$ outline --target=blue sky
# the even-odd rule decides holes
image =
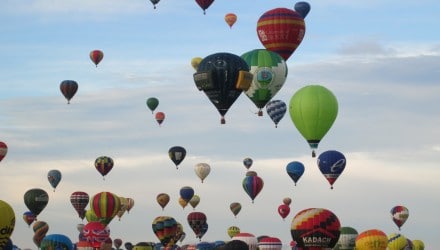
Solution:
[[[111,238],[121,238],[124,242],[157,241],[151,229],[151,222],[158,215],[171,215],[183,225],[187,235],[183,243],[197,242],[185,216],[193,209],[189,206],[183,210],[177,203],[179,188],[191,185],[202,199],[196,210],[207,214],[209,227],[203,241],[228,240],[226,229],[235,224],[243,232],[278,237],[287,245],[290,241],[290,223],[296,212],[309,207],[329,208],[338,216],[342,225],[354,227],[359,232],[376,227],[388,234],[398,232],[388,213],[393,206],[401,204],[409,208],[410,216],[400,232],[409,238],[423,240],[428,249],[440,249],[436,239],[438,206],[440,141],[438,100],[440,71],[439,3],[433,0],[420,3],[413,1],[308,1],[313,8],[306,18],[306,33],[303,42],[288,61],[289,71],[287,81],[275,98],[288,102],[295,91],[309,84],[321,84],[333,91],[339,101],[339,115],[332,128],[320,144],[319,151],[334,149],[343,152],[347,159],[347,167],[331,191],[307,145],[295,128],[287,113],[276,129],[268,116],[256,117],[254,104],[243,93],[226,114],[226,125],[220,125],[218,113],[206,97],[194,85],[190,60],[197,56],[203,57],[218,52],[229,52],[239,55],[262,46],[256,34],[256,22],[265,11],[278,7],[293,8],[295,2],[282,0],[260,1],[241,0],[235,1],[216,0],[205,14],[194,1],[165,0],[160,2],[155,10],[149,1],[134,0],[58,1],[41,0],[23,1],[4,0],[0,4],[0,54],[2,58],[0,70],[0,140],[9,145],[8,154],[0,164],[0,198],[13,206],[18,220],[12,238],[19,247],[37,249],[32,240],[33,232],[20,217],[27,209],[23,202],[23,195],[29,188],[40,187],[50,194],[50,202],[38,218],[49,223],[49,233],[62,233],[77,240],[76,224],[82,223],[68,200],[73,191],[84,191],[92,195],[104,190],[135,199],[133,211],[110,224]],[[254,159],[253,169],[264,179],[265,186],[253,204],[240,185],[246,170],[241,163],[246,156]],[[285,172],[285,166],[293,159],[304,163],[306,171],[296,187]],[[103,154],[114,158],[115,166],[104,181],[94,167],[94,160]],[[69,106],[59,90],[60,81],[67,79],[78,81],[79,89]],[[166,154],[174,144],[187,148],[187,157],[177,171]],[[160,128],[144,103],[152,95],[160,99],[158,110],[168,115]],[[201,161],[211,165],[211,172],[202,185],[192,169]],[[60,169],[64,178],[53,193],[46,176],[50,169]],[[283,221],[276,210],[284,197],[292,197],[291,214]],[[97,69],[87,56],[92,49],[101,49],[106,54]],[[154,198],[162,191],[171,195],[171,201],[163,212]],[[222,19],[227,12],[237,13],[238,20],[231,30]],[[243,207],[236,219],[229,210],[229,203],[239,201]]]

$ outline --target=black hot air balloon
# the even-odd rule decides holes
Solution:
[[[65,98],[67,99],[69,105],[71,99],[76,93],[78,89],[78,84],[76,81],[70,80],[63,80],[60,85],[60,89]]]

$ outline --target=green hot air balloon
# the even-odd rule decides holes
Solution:
[[[147,106],[152,112],[153,113],[156,108],[157,108],[159,104],[159,100],[158,99],[154,97],[151,97],[146,100],[146,104]]]
[[[258,115],[261,116],[263,115],[262,109],[275,95],[282,87],[286,81],[288,70],[285,60],[277,53],[264,49],[256,49],[245,53],[241,56],[250,67],[250,71],[253,75],[253,79],[249,89],[244,92],[259,109]]]
[[[308,142],[312,151],[312,157],[316,155],[314,150],[318,148],[319,143],[329,130],[333,124],[337,116],[338,110],[338,103],[336,97],[330,90],[320,85],[310,85],[302,88],[295,93],[290,100],[289,109],[290,116],[295,126],[301,134]]]
[[[47,192],[39,188],[35,188],[28,190],[24,195],[24,202],[28,209],[37,217],[46,206],[47,206],[49,199]]]

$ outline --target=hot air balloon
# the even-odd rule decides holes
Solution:
[[[297,2],[294,6],[294,10],[299,13],[302,17],[303,18],[305,18],[309,12],[311,8],[310,4],[308,2],[300,1],[302,2]]]
[[[310,85],[302,88],[295,93],[290,100],[289,111],[291,119],[298,131],[299,131],[309,144],[312,151],[312,156],[315,157],[315,149],[317,149],[319,143],[332,126],[337,116],[338,110],[338,103],[336,98],[332,92],[326,88],[320,85]]]
[[[232,202],[230,205],[230,209],[234,216],[236,217],[241,210],[242,207],[240,203],[238,202]]]
[[[68,102],[69,105],[70,103],[70,101],[76,93],[78,89],[78,84],[76,81],[70,80],[65,80],[61,82],[60,86],[60,90],[61,92],[67,100]]]
[[[8,150],[8,148],[6,144],[7,143],[5,143],[1,141],[0,142],[0,163],[6,155]]]
[[[169,158],[172,160],[176,167],[177,170],[179,165],[185,158],[186,154],[186,149],[181,146],[174,146],[170,148],[168,152]]]
[[[274,123],[275,125],[276,128],[278,124],[284,116],[287,110],[287,105],[281,100],[270,100],[266,105],[266,111],[269,116]]]
[[[133,246],[131,242],[128,242],[124,243],[124,245],[125,249],[126,247],[126,250],[132,250]]]
[[[117,238],[113,240],[113,244],[116,249],[120,249],[120,246],[121,248],[123,241],[122,243],[122,239],[118,238]]]
[[[271,99],[275,96],[285,83],[288,71],[287,65],[284,59],[277,53],[264,49],[255,49],[245,53],[241,56],[246,62],[250,68],[249,72],[253,74],[253,79],[251,85],[245,92],[246,96],[252,101],[259,110],[257,115],[262,116],[263,112],[262,110]]]
[[[253,204],[255,197],[261,192],[261,191],[264,185],[263,179],[256,175],[252,175],[254,176],[247,176],[243,179],[242,184],[243,188],[250,198],[251,198]]]
[[[89,243],[91,243],[94,248],[98,248],[99,249],[103,243],[104,243],[109,239],[110,235],[110,229],[105,225],[97,221],[93,221],[86,224],[83,229],[82,233]]]
[[[4,249],[5,246],[7,246],[9,239],[13,232],[14,231],[16,218],[15,217],[15,213],[12,207],[6,202],[2,200],[0,200],[0,227],[1,231],[0,244],[0,249]]]
[[[289,205],[283,204],[282,204],[278,206],[278,211],[279,215],[283,218],[283,220],[288,216],[290,212],[290,208]]]
[[[189,201],[187,201],[181,197],[179,197],[178,202],[179,204],[183,209],[188,205]]]
[[[234,25],[237,20],[237,15],[233,13],[227,13],[224,18],[226,23],[228,24],[231,29],[233,25]]]
[[[99,222],[99,218],[96,215],[92,209],[89,209],[85,211],[85,217],[87,221],[88,222]]]
[[[36,219],[37,219],[37,217],[47,205],[49,200],[49,196],[48,196],[47,192],[39,188],[35,188],[28,190],[24,195],[24,202],[28,209],[34,214]]]
[[[171,197],[167,194],[165,193],[161,193],[157,195],[156,200],[157,202],[161,207],[163,211],[164,209],[169,202],[170,198]]]
[[[116,215],[117,216],[120,221],[121,219],[121,218],[125,213],[127,210],[128,202],[127,198],[120,196],[119,197],[120,202],[120,206],[119,210]]]
[[[153,231],[161,243],[164,247],[171,247],[175,245],[175,236],[177,232],[178,229],[176,220],[172,217],[168,216],[159,216],[154,219],[152,223],[152,227]]]
[[[146,100],[146,103],[147,107],[151,110],[152,114],[156,108],[157,108],[159,104],[159,100],[158,99],[154,97],[151,97]]]
[[[424,242],[421,240],[412,240],[413,246],[413,250],[424,250],[425,248]]]
[[[297,242],[297,246],[299,247],[308,249],[309,247],[318,248],[333,248],[336,244],[340,235],[340,223],[338,218],[332,211],[322,208],[308,208],[297,213],[294,217],[291,224],[291,235],[293,240]]]
[[[279,238],[275,237],[263,237],[258,243],[258,249],[261,250],[281,250],[283,245],[282,246],[282,242]]]
[[[249,248],[247,244],[244,241],[240,240],[231,240],[226,243],[222,249],[227,250],[249,250]]]
[[[206,8],[207,10],[210,6],[214,1],[215,0],[196,0],[196,3],[203,9],[203,13],[206,14]]]
[[[228,236],[232,238],[238,234],[239,232],[240,234],[240,228],[236,226],[230,226],[227,231]]]
[[[247,170],[249,170],[253,163],[253,160],[252,159],[247,157],[247,159],[246,157],[243,161],[243,164]]]
[[[157,4],[161,1],[159,0],[150,0],[154,7],[155,10],[156,8],[156,4]]]
[[[331,189],[333,189],[333,184],[344,170],[346,165],[346,160],[345,156],[341,153],[335,150],[329,150],[320,154],[317,161],[318,166],[321,172],[330,184],[331,185]]]
[[[103,176],[103,180],[104,179],[106,175],[110,172],[114,165],[114,163],[113,159],[107,156],[99,156],[95,161],[95,167],[99,173]]]
[[[383,231],[376,229],[371,229],[361,232],[356,238],[355,244],[356,246],[356,250],[386,250],[387,248],[388,240],[387,236]]]
[[[203,58],[199,57],[195,57],[191,59],[191,65],[193,68],[193,69],[197,71],[199,65]]]
[[[99,220],[99,222],[107,226],[115,216],[120,209],[120,200],[118,196],[110,192],[101,192],[94,195],[90,201],[90,208],[95,214]]]
[[[354,250],[355,248],[355,244],[356,238],[358,235],[358,233],[354,228],[350,227],[341,227],[339,240],[338,241],[335,248],[333,249],[346,250]]]
[[[94,50],[90,52],[89,56],[91,60],[95,65],[97,67],[99,63],[100,63],[104,56],[103,52],[100,50]]]
[[[128,214],[133,207],[134,205],[134,199],[130,198],[127,198],[127,212]]]
[[[200,202],[200,197],[198,195],[194,194],[192,198],[189,200],[189,204],[193,207],[194,210]]]
[[[85,209],[87,206],[89,202],[89,195],[85,192],[79,191],[75,191],[77,192],[73,192],[70,197],[70,201],[72,205],[78,214],[78,216],[82,219],[86,218],[85,217]]]
[[[305,169],[303,164],[301,162],[295,161],[291,161],[293,162],[288,163],[286,167],[286,171],[287,173],[293,181],[296,187],[296,184],[300,178],[303,174]]]
[[[209,175],[211,169],[209,164],[205,163],[197,163],[195,166],[194,170],[196,174],[200,179],[203,184],[204,179]]]
[[[201,239],[202,235],[203,227],[206,223],[207,222],[207,218],[205,214],[202,212],[192,212],[187,215],[187,220],[189,225],[195,234],[197,238]]]
[[[29,226],[34,222],[36,218],[34,214],[30,211],[27,211],[23,213],[23,219],[28,226]]]
[[[60,171],[55,169],[54,170],[50,170],[47,177],[50,184],[54,189],[55,192],[55,190],[61,180],[62,176]]]
[[[193,75],[194,81],[198,89],[204,92],[220,114],[221,116],[221,124],[225,123],[225,115],[242,92],[247,90],[252,82],[253,76],[249,71],[249,67],[245,61],[239,56],[229,53],[216,53],[205,57],[200,63],[197,72]]]
[[[155,118],[158,124],[161,125],[165,119],[165,113],[163,112],[158,112],[155,114]]]
[[[409,211],[405,206],[399,205],[394,207],[393,207],[390,212],[391,213],[391,217],[393,221],[397,226],[399,230],[409,217]]]
[[[194,191],[192,187],[186,186],[185,186],[181,188],[179,194],[180,192],[180,198],[181,198],[187,202],[189,202],[193,196],[194,195]]]
[[[58,249],[69,250],[73,250],[73,244],[71,240],[66,236],[62,234],[53,234],[45,236],[41,242],[40,247],[41,250],[49,250]]]
[[[408,244],[407,240],[405,236],[399,233],[393,233],[388,235],[388,240],[387,249],[390,250],[401,250],[405,248]]]
[[[290,205],[292,201],[291,198],[287,197],[283,198],[282,202],[283,200],[283,204],[287,205],[288,207]]]
[[[285,8],[275,8],[264,13],[259,19],[257,23],[257,34],[260,41],[266,49],[278,53],[286,62],[303,40],[305,33],[305,25],[303,17],[300,14],[293,10]]]
[[[41,247],[41,243],[49,229],[49,225],[46,222],[42,221],[36,221],[33,226],[34,235],[33,237],[33,241],[39,249]]]
[[[258,245],[258,241],[256,236],[250,233],[244,232],[240,232],[231,239],[234,240],[239,240],[245,242],[247,245],[249,250],[256,250]]]

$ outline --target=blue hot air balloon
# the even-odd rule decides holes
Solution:
[[[50,184],[54,189],[55,192],[55,189],[58,185],[61,180],[62,176],[60,171],[55,169],[54,170],[50,170],[48,173],[48,180]]]
[[[309,3],[308,2],[300,1],[302,2],[297,2],[294,7],[294,10],[300,14],[303,18],[305,18],[309,12],[311,8]]]
[[[194,191],[193,188],[192,188],[188,186],[185,186],[180,189],[180,197],[187,202],[189,202],[194,195]]]
[[[333,184],[340,175],[344,170],[346,165],[346,159],[344,155],[340,152],[335,150],[330,150],[324,152],[320,154],[317,160],[317,163],[319,168],[321,172],[328,181],[330,183],[332,190],[333,188]]]
[[[301,162],[295,161],[291,161],[293,162],[288,163],[286,167],[286,171],[295,184],[295,187],[298,181],[303,174],[305,169],[303,164]]]
[[[280,121],[284,116],[287,110],[287,106],[284,101],[278,100],[271,100],[273,101],[269,101],[266,105],[266,109],[267,113],[273,122],[274,122],[276,128]]]

